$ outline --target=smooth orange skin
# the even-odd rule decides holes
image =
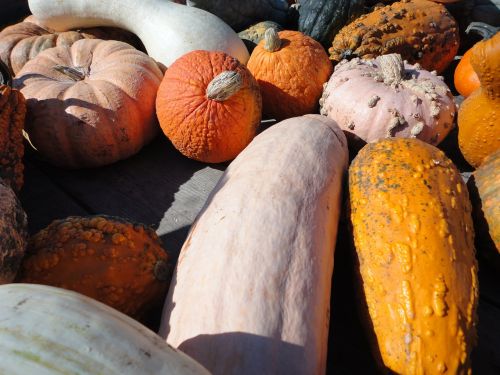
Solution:
[[[480,82],[478,77],[471,65],[470,60],[471,51],[469,48],[465,53],[461,59],[455,70],[454,75],[454,84],[456,89],[462,96],[467,97],[474,91],[480,87]]]
[[[19,192],[23,184],[24,178],[23,174],[24,168],[23,160],[24,150],[24,144],[23,131],[25,123],[26,107],[26,102],[24,97],[21,92],[6,85],[0,85],[0,177],[13,188],[14,192]]]
[[[261,89],[263,101],[263,113],[266,118],[272,118],[279,120],[317,112],[319,99],[322,93],[323,85],[329,78],[333,71],[333,67],[326,53],[320,43],[298,31],[282,31],[277,34],[282,41],[281,49],[272,53],[264,49],[265,40],[261,41],[253,51],[247,65],[249,69],[257,80]]]
[[[409,0],[396,2],[392,4],[377,8],[370,13],[362,15],[340,30],[333,40],[332,46],[329,50],[331,59],[336,63],[342,60],[346,52],[365,59],[371,59],[384,54],[397,53],[411,64],[419,63],[425,69],[431,71],[436,70],[439,74],[446,68],[456,55],[459,45],[459,37],[458,26],[455,20],[442,4],[424,0]]]
[[[158,279],[166,269],[168,255],[154,231],[142,225],[130,223],[122,219],[103,216],[93,217],[71,217],[53,222],[30,239],[27,251],[18,275],[17,282],[49,285],[75,291],[97,300],[135,318],[139,318],[153,307],[160,305],[169,285],[169,277]]]
[[[471,49],[470,62],[481,83],[481,87],[474,91],[460,106],[458,114],[458,125],[459,131],[458,135],[459,147],[467,162],[476,168],[480,166],[484,159],[489,155],[500,149],[500,73],[500,31],[490,39],[479,42]]]
[[[363,308],[374,336],[374,352],[382,367],[400,374],[466,374],[471,370],[469,356],[476,340],[475,320],[478,295],[477,268],[474,245],[474,231],[467,189],[457,169],[442,151],[417,139],[390,138],[366,145],[352,162],[349,170],[350,214],[356,251],[359,263],[359,278],[367,308]]]
[[[204,51],[192,51],[175,61],[166,72],[158,91],[156,102],[156,111],[162,130],[172,143],[183,155],[196,160],[211,163],[225,162],[234,159],[252,140],[260,123],[262,103],[260,92],[257,83],[247,68],[236,59],[222,52]],[[223,71],[236,71],[242,76],[243,84],[240,90],[225,101],[217,101],[206,98],[206,89],[210,82]]]

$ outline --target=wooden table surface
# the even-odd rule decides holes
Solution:
[[[28,215],[30,233],[35,233],[56,219],[74,215],[105,214],[125,217],[154,227],[168,250],[176,259],[191,224],[227,165],[208,165],[190,160],[180,155],[163,136],[159,137],[134,157],[107,167],[88,170],[70,171],[52,167],[41,160],[31,151],[27,151],[25,159],[25,184],[20,196],[22,204]],[[352,252],[348,246],[349,236],[344,218],[340,224],[337,246],[335,252],[335,265],[333,281],[330,331],[328,353],[328,374],[377,374],[366,337],[356,310],[356,294],[354,290]],[[480,262],[480,299],[478,311],[478,344],[473,353],[473,374],[488,375],[500,374],[500,288],[498,278],[491,266]],[[12,23],[28,14],[26,0],[9,0],[0,6],[0,25]],[[456,150],[456,141],[452,136],[444,142],[443,148],[464,173],[464,178],[468,178],[469,170]],[[154,328],[154,322],[149,325]]]

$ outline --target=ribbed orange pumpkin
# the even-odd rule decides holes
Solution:
[[[458,114],[458,139],[460,149],[467,162],[476,168],[481,165],[484,158],[500,149],[500,35],[499,31],[490,39],[481,41],[473,46],[470,59],[472,67],[477,74],[482,85],[461,103]]]
[[[191,51],[175,61],[166,72],[157,94],[156,111],[163,132],[183,155],[196,160],[213,163],[228,161],[235,158],[250,142],[254,137],[261,118],[262,100],[257,82],[247,68],[236,59],[222,52],[202,51]]]
[[[263,98],[263,112],[265,117],[280,120],[296,116],[317,112],[324,84],[333,72],[333,68],[323,47],[315,40],[297,31],[282,31],[278,33],[273,29],[268,29],[263,40],[256,46],[248,62],[248,67],[260,85]]]
[[[154,106],[157,92],[163,73],[153,59],[144,53],[123,42],[94,39],[80,39],[70,46],[60,46],[40,52],[36,57],[25,64],[14,80],[14,86],[20,90],[27,100],[26,132],[33,146],[42,156],[55,165],[70,168],[96,167],[106,165],[128,157],[136,153],[158,133],[159,129],[156,119]]]
[[[476,341],[475,314],[478,297],[477,267],[474,246],[474,231],[471,215],[471,208],[466,187],[457,169],[444,153],[433,146],[416,139],[391,138],[366,145],[352,162],[349,171],[349,184],[352,225],[363,295],[362,299],[370,330],[374,335],[374,352],[386,369],[398,374],[467,374],[470,369],[469,355]]]
[[[101,215],[92,217],[72,217],[55,221],[32,237],[29,242],[26,256],[22,263],[17,282],[49,285],[76,291],[102,302],[132,317],[139,317],[151,308],[162,303],[170,281],[170,272],[167,264],[168,254],[162,247],[159,239],[154,231],[140,224],[133,224],[123,219]]]

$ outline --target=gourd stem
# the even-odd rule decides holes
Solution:
[[[277,31],[273,28],[269,28],[265,31],[264,38],[264,49],[270,52],[273,52],[278,51],[281,47],[281,39],[280,39]]]
[[[224,71],[215,77],[209,84],[206,90],[206,94],[207,98],[217,101],[224,101],[228,99],[232,96],[238,91],[239,91],[242,85],[242,80],[241,76],[238,72],[232,71]]]
[[[11,86],[12,80],[12,76],[10,72],[10,70],[5,63],[3,63],[0,59],[0,85],[6,85]]]
[[[64,66],[60,65],[57,65],[52,68],[62,73],[69,77],[75,81],[79,81],[84,79],[86,76],[86,72],[85,74],[84,68],[80,67],[75,68],[73,67]]]
[[[170,269],[168,265],[168,263],[163,260],[158,260],[154,266],[154,271],[153,269],[154,277],[159,281],[165,281],[169,280],[170,273]]]
[[[485,40],[489,39],[495,35],[500,29],[500,28],[492,26],[488,24],[481,22],[471,22],[467,28],[466,31],[467,35],[470,31],[472,31],[480,35]]]
[[[380,67],[384,81],[384,83],[390,85],[395,84],[399,84],[404,78],[405,71],[404,67],[404,63],[400,54],[388,54],[377,57],[377,61]]]

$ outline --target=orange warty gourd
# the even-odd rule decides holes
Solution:
[[[470,58],[472,49],[470,49],[465,52],[457,66],[454,73],[454,84],[456,89],[462,96],[467,97],[480,86],[480,81],[470,62]],[[499,29],[481,22],[473,22],[467,27],[466,32],[474,31],[482,36],[484,40],[490,39]]]
[[[27,222],[26,215],[19,200],[13,190],[9,187],[7,183],[0,179],[0,277],[0,284],[12,283],[17,273],[26,249],[28,239]]]
[[[261,117],[262,100],[257,82],[247,68],[236,59],[224,53],[198,50],[189,53],[176,60],[168,69],[158,91],[156,102],[156,112],[163,132],[183,155],[196,160],[213,163],[228,161],[235,158],[250,142],[255,136]]]
[[[263,99],[263,113],[265,117],[280,120],[310,113],[317,112],[319,100],[321,96],[324,84],[333,72],[333,67],[320,43],[298,31],[282,31],[277,33],[275,29],[267,29],[263,40],[258,45],[252,53],[248,62],[248,67],[260,85]]]
[[[95,299],[133,317],[141,317],[143,313],[162,303],[170,281],[170,275],[167,252],[162,248],[160,240],[153,230],[141,224],[134,224],[119,218],[100,215],[91,217],[71,217],[53,222],[30,239],[25,258],[22,263],[17,281],[23,283],[31,283],[49,285],[75,291]]]
[[[469,164],[476,168],[480,166],[485,157],[500,149],[500,35],[499,31],[490,39],[479,42],[472,48],[470,62],[480,81],[481,87],[474,91],[460,106],[458,114],[458,138],[460,150]]]
[[[350,214],[355,245],[359,266],[359,276],[364,298],[362,309],[366,315],[374,343],[374,352],[384,368],[399,374],[470,374],[470,354],[476,340],[475,320],[478,295],[478,283],[474,244],[474,231],[467,189],[457,169],[444,153],[433,146],[416,139],[391,138],[366,145],[353,161],[349,170]]]
[[[13,89],[9,86],[11,78],[7,66],[0,61],[0,162],[0,177],[13,188],[15,192],[19,192],[23,184],[23,175],[24,167],[23,163],[24,147],[23,131],[25,123],[26,107],[26,102],[24,97],[20,91]]]
[[[424,0],[403,0],[377,9],[354,20],[337,34],[329,51],[331,59],[336,63],[346,58],[358,57],[372,59],[378,56],[393,53],[398,53],[411,64],[419,63],[422,68],[431,71],[435,70],[439,73],[444,70],[456,55],[459,45],[458,24],[442,4]]]

